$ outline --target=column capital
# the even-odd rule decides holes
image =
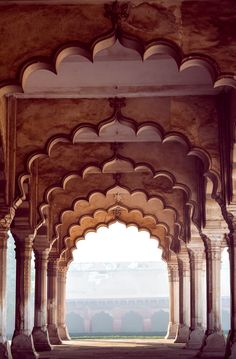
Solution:
[[[175,282],[179,280],[179,266],[177,262],[176,263],[172,263],[171,262],[167,263],[167,264],[169,280],[172,282]]]

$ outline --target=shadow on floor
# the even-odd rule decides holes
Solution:
[[[40,353],[40,359],[49,359],[53,358],[60,359],[112,359],[166,359],[174,359],[178,358],[185,359],[191,359],[196,357],[197,351],[184,349],[184,344],[174,344],[173,341],[161,339],[110,339],[104,340],[86,339],[88,340],[80,339],[81,340],[66,341],[60,346],[54,346],[52,352],[44,352]]]

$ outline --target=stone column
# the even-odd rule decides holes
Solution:
[[[66,279],[68,268],[67,266],[60,266],[59,264],[58,271],[58,285],[57,306],[57,319],[58,329],[59,335],[62,340],[69,340],[71,339],[69,335],[67,327],[65,322],[66,318],[65,307],[66,309]]]
[[[12,358],[10,346],[6,336],[7,310],[7,294],[6,290],[7,282],[7,250],[8,232],[14,216],[15,212],[12,208],[1,207],[0,210],[0,358]]]
[[[206,248],[207,260],[207,304],[207,326],[205,342],[202,350],[201,357],[224,357],[225,351],[225,340],[224,335],[221,329],[221,300],[220,291],[221,253],[221,244],[223,239],[222,235],[216,235],[214,234],[209,237],[204,236]]]
[[[187,348],[196,349],[200,349],[203,343],[205,332],[203,325],[203,313],[205,309],[203,306],[204,301],[203,298],[203,292],[202,271],[204,267],[205,257],[205,253],[204,248],[197,244],[196,242],[196,246],[191,245],[191,250],[189,251],[190,257],[191,282],[191,326],[191,330],[189,340],[187,344]]]
[[[169,290],[169,315],[170,319],[167,332],[166,339],[175,339],[178,330],[179,324],[179,276],[178,263],[173,263],[169,262],[168,265]]]
[[[57,277],[58,263],[58,259],[56,258],[49,258],[48,265],[48,301],[47,305],[48,321],[48,331],[50,342],[50,343],[55,345],[62,344],[62,342],[58,332],[57,323]]]
[[[234,359],[236,356],[236,274],[235,276],[236,270],[236,211],[234,214],[234,219],[232,227],[231,232],[229,235],[229,251],[230,273],[230,290],[231,294],[230,298],[231,302],[231,317],[230,330],[228,334],[227,343],[227,350],[226,348],[227,354],[226,358]]]
[[[178,331],[177,336],[175,340],[176,343],[187,343],[189,338],[190,330],[190,267],[189,256],[187,252],[186,255],[181,255],[181,259],[179,259],[179,274],[180,280],[179,278],[180,288],[180,309],[179,307],[180,318],[179,322],[180,322]]]
[[[12,354],[14,359],[20,359],[25,358],[29,359],[38,358],[38,355],[35,350],[31,333],[30,322],[30,304],[31,272],[32,243],[34,236],[27,231],[25,231],[14,229],[14,235],[16,247],[16,301],[15,324],[15,329],[12,341],[12,347],[11,345]]]
[[[8,232],[7,228],[3,228],[0,224],[0,358],[9,358],[10,349],[9,344],[7,340],[6,333],[6,314],[7,309],[6,286],[7,263],[7,248]]]
[[[230,330],[228,334],[227,343],[226,354],[226,358],[235,359],[236,357],[236,274],[235,276],[236,270],[236,204],[232,204],[228,206],[227,220],[230,232],[228,235],[229,254],[230,276],[230,295],[231,317]]]
[[[49,248],[42,248],[42,249],[38,247],[35,251],[35,271],[36,269],[35,278],[35,306],[34,327],[32,333],[35,347],[37,351],[49,351],[52,349],[50,344],[47,327],[47,268]]]

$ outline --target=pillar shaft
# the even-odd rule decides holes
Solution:
[[[43,250],[35,250],[35,268],[36,272],[35,275],[35,303],[34,322],[33,335],[34,343],[36,350],[41,351],[47,351],[51,350],[47,328],[47,269],[48,255],[49,249],[45,249]]]
[[[32,248],[33,236],[28,234],[24,236],[24,232],[20,233],[21,237],[18,237],[15,242],[16,244],[16,300],[15,323],[15,329],[12,342],[12,352],[14,359],[21,359],[24,357],[29,358],[38,358],[38,355],[35,350],[31,334],[30,321],[30,306],[31,284],[31,264]]]
[[[6,334],[7,308],[6,285],[7,279],[6,281],[7,275],[7,248],[8,232],[8,228],[4,228],[0,226],[0,358],[10,358],[10,346],[7,340]]]
[[[220,303],[221,301],[220,290],[221,282],[220,284],[221,261],[221,247],[222,237],[213,235],[210,239],[206,237],[205,241],[207,258],[207,326],[205,342],[203,347],[201,356],[206,357],[210,357],[214,356],[223,358],[225,353],[225,339],[223,333],[221,329],[221,313],[220,309],[221,307]]]
[[[169,289],[169,313],[170,319],[167,332],[166,339],[174,339],[176,336],[178,328],[179,322],[179,277],[178,264],[168,263],[168,267]]]
[[[214,332],[221,331],[221,324],[220,315],[221,317],[220,311],[221,307],[220,303],[221,299],[220,292],[220,282],[221,260],[221,248],[219,243],[211,243],[207,250],[207,333],[209,334]]]
[[[48,331],[51,344],[62,344],[62,342],[59,336],[57,324],[57,278],[58,260],[56,259],[51,259],[48,263],[48,272],[47,270],[48,278],[48,301],[47,305],[48,321]]]
[[[67,272],[68,268],[64,266],[60,267],[59,265],[58,272],[58,286],[57,307],[57,317],[58,329],[60,337],[63,340],[70,340],[70,337],[67,329],[66,322],[66,282]]]
[[[205,266],[205,255],[204,248],[200,248],[194,247],[189,251],[190,255],[191,284],[191,316],[190,320],[191,326],[191,331],[189,339],[187,346],[189,348],[196,349],[200,349],[202,345],[204,338],[203,317],[205,308],[203,306],[204,301],[203,294],[204,293],[203,286],[203,273]]]
[[[235,277],[236,269],[236,214],[235,212],[233,229],[231,232],[229,236],[230,241],[229,246],[229,251],[230,273],[230,280],[231,298],[230,296],[231,302],[231,325],[228,337],[227,346],[227,353],[230,359],[234,359],[236,356],[236,275]]]
[[[177,336],[175,340],[176,343],[185,343],[188,341],[190,330],[190,267],[188,254],[179,261],[179,297],[179,317],[180,315],[179,322],[179,326]]]
[[[6,303],[6,282],[7,260],[7,243],[8,235],[6,230],[0,230],[0,343],[5,343],[7,339],[6,338],[6,312],[7,308]]]

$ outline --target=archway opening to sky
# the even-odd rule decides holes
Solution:
[[[86,234],[85,239],[77,242],[77,248],[73,253],[74,259],[69,268],[67,276],[67,299],[66,303],[67,315],[67,325],[71,336],[84,335],[96,335],[103,334],[112,335],[119,334],[166,335],[169,318],[169,297],[167,265],[162,259],[162,251],[158,246],[158,240],[150,237],[149,231],[139,230],[134,226],[128,226],[118,221],[106,227],[100,227],[97,231]],[[132,318],[138,322],[138,326],[132,323]],[[78,316],[78,329],[75,323]],[[160,318],[155,322],[153,318]],[[73,317],[73,323],[70,322]]]

